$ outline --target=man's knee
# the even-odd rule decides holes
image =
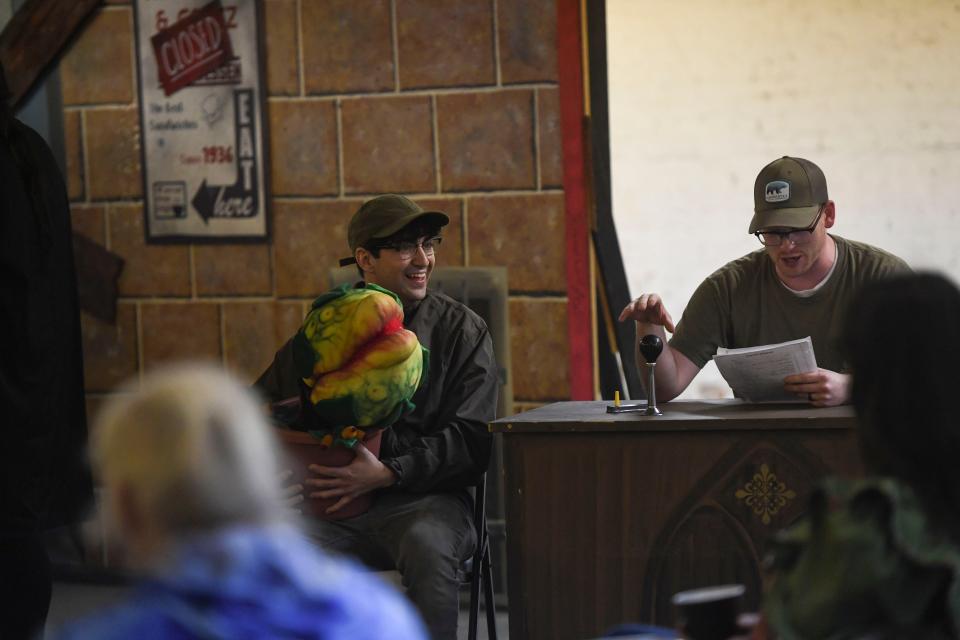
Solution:
[[[426,573],[436,573],[452,580],[460,573],[459,569],[463,562],[472,555],[476,540],[473,524],[468,519],[454,523],[442,518],[420,518],[406,530],[399,541],[398,567],[405,573],[411,570]]]

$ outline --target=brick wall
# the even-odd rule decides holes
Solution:
[[[390,191],[406,193],[427,207],[444,209],[453,218],[437,264],[508,267],[514,392],[518,408],[569,397],[561,146],[555,48],[556,10],[551,0],[265,0],[265,21],[273,228],[272,242],[260,245],[145,245],[143,237],[142,186],[132,7],[116,0],[102,7],[67,51],[61,63],[67,157],[67,180],[75,229],[125,258],[116,325],[105,324],[87,315],[82,317],[88,406],[91,411],[124,380],[168,361],[198,357],[221,362],[249,382],[268,365],[276,348],[295,331],[311,300],[327,288],[327,272],[345,252],[347,220],[360,203],[372,195]]]

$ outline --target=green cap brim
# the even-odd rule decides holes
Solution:
[[[378,238],[384,238],[394,234],[413,222],[422,218],[426,218],[426,222],[434,224],[440,227],[446,226],[449,222],[449,217],[444,213],[437,211],[424,211],[420,212],[413,212],[395,220],[390,224],[381,229],[371,237]]]
[[[794,208],[781,208],[755,212],[750,224],[748,233],[752,234],[760,230],[778,228],[807,229],[813,224],[820,210],[821,204],[811,206]]]

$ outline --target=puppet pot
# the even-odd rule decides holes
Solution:
[[[318,477],[308,471],[309,465],[316,464],[331,467],[341,467],[350,464],[356,456],[355,450],[341,446],[327,446],[319,439],[307,432],[278,428],[277,432],[287,458],[287,466],[292,471],[291,484],[303,484],[307,477]],[[357,497],[338,511],[329,514],[325,511],[337,502],[340,498],[318,499],[306,498],[307,494],[318,489],[304,485],[305,501],[301,504],[304,514],[324,520],[340,520],[354,517],[369,510],[374,497],[372,492]],[[379,457],[382,430],[379,429],[371,433],[367,433],[363,443],[374,456]]]

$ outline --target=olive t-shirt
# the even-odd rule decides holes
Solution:
[[[905,262],[892,254],[866,244],[831,236],[836,242],[837,252],[835,269],[825,284],[810,297],[801,297],[788,290],[778,278],[773,263],[763,248],[727,264],[708,277],[695,291],[669,344],[701,368],[712,358],[718,347],[738,348],[778,343],[811,336],[818,367],[840,372],[846,370],[839,347],[847,307],[858,288],[869,281],[910,270]]]

